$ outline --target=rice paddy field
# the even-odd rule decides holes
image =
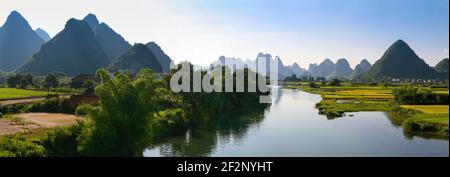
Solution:
[[[449,114],[449,105],[401,105],[402,108],[410,109],[418,111],[422,113],[429,114]]]
[[[22,98],[35,97],[46,96],[47,94],[47,92],[43,91],[37,91],[20,89],[10,88],[0,88],[0,99],[15,99]]]

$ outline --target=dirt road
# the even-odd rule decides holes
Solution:
[[[67,126],[75,124],[78,120],[82,120],[84,118],[73,115],[65,114],[43,113],[25,113],[21,114],[15,115],[16,117],[21,119],[26,124],[18,124],[10,120],[6,119],[0,119],[0,135],[13,134],[21,132],[27,132],[32,131],[39,128],[51,128],[61,126]]]

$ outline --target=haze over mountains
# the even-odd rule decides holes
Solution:
[[[6,71],[11,71],[23,64],[25,60],[38,50],[45,41],[35,32],[21,14],[16,11],[14,11],[9,14],[5,23],[0,28],[0,69]]]
[[[45,75],[54,72],[62,72],[69,76],[81,74],[93,74],[98,68],[107,67],[111,70],[130,70],[135,71],[142,68],[150,68],[156,72],[169,72],[173,61],[156,42],[152,42],[131,46],[124,38],[105,23],[99,21],[94,14],[89,14],[82,20],[71,19],[66,23],[65,28],[52,39],[45,31],[39,28],[33,30],[25,19],[18,12],[12,11],[5,23],[0,29],[0,70]],[[231,69],[248,68],[255,70],[258,62],[265,62],[268,66],[263,71],[266,75],[272,66],[277,66],[279,80],[294,75],[298,77],[305,76],[321,77],[329,79],[337,78],[342,79],[371,80],[404,79],[448,79],[448,57],[432,68],[423,60],[402,40],[397,40],[373,66],[364,58],[353,70],[347,60],[343,58],[338,60],[334,63],[331,59],[326,59],[320,63],[310,64],[308,69],[301,68],[296,62],[291,65],[285,65],[280,57],[265,53],[259,53],[255,60],[234,58],[222,56],[211,65],[228,65]],[[227,61],[231,61],[231,66]]]

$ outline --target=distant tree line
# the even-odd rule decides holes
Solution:
[[[294,74],[294,75],[286,77],[284,80],[284,81],[289,82],[307,82],[320,81],[324,81],[327,79],[324,77],[314,77],[311,75],[306,75],[298,76]]]
[[[42,79],[37,77],[30,74],[23,75],[21,74],[11,74],[6,80],[6,84],[7,84],[9,88],[18,88],[25,89],[29,87],[40,87],[47,88],[49,91],[51,88],[55,88],[58,87],[59,81],[58,77],[54,74],[50,74],[46,76]]]
[[[410,86],[404,86],[400,88],[398,88],[393,90],[393,94],[395,98],[395,101],[400,104],[422,105],[448,105],[449,103],[449,94],[441,93],[433,93],[431,90],[427,89],[420,89],[416,87]]]

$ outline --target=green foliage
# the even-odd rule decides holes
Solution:
[[[79,105],[75,110],[75,115],[86,115],[91,111],[92,111],[96,109],[98,109],[98,107],[93,106],[89,104],[85,104],[83,103]],[[100,111],[98,110],[96,110],[96,111]]]
[[[21,88],[25,88],[29,85],[33,85],[34,84],[33,80],[33,76],[29,75],[13,74],[8,77],[6,81],[9,87],[12,88],[20,87]]]
[[[341,103],[337,103],[336,100],[322,100],[320,103],[316,104],[316,108],[319,109],[319,114],[328,116],[326,117],[330,119],[341,117],[347,112],[372,111],[389,111],[391,106],[389,102],[385,101],[365,101],[361,100],[353,102]]]
[[[14,114],[18,113],[23,112],[23,110],[25,107],[25,105],[21,104],[18,104],[14,105],[0,105],[0,117],[4,115],[10,114]]]
[[[57,98],[50,98],[45,100],[32,103],[26,106],[23,111],[26,112],[39,112],[58,113],[72,113],[74,112],[74,108],[71,107],[67,101],[68,100],[62,100],[56,97]]]
[[[48,74],[45,78],[44,85],[44,87],[48,88],[48,89],[57,87],[58,86],[58,82],[59,82],[56,76],[51,74],[49,76]]]
[[[83,88],[94,88],[95,86],[95,82],[91,80],[85,80],[83,83]]]
[[[260,104],[259,102],[260,96],[270,94],[267,92],[264,93],[260,90],[266,90],[257,86],[256,92],[249,92],[248,86],[250,82],[256,84],[259,79],[263,79],[262,76],[248,69],[238,70],[233,73],[228,69],[224,67],[222,70],[222,79],[221,86],[222,92],[218,92],[215,90],[210,93],[204,91],[198,92],[191,92],[183,91],[179,93],[183,99],[183,104],[188,112],[189,123],[198,126],[207,124],[210,119],[219,119],[222,117],[226,117],[233,112],[240,112],[250,108],[261,107],[267,106],[267,104]],[[191,91],[193,90],[193,82],[195,74],[201,74],[202,81],[205,77],[211,77],[212,80],[216,79],[214,74],[203,72],[205,71],[194,71],[192,64],[188,74],[191,76],[190,81]],[[243,72],[244,80],[244,92],[237,92],[236,89],[237,72]],[[233,92],[225,92],[225,76],[230,74],[233,78]],[[172,70],[172,73],[165,78],[167,83],[169,83],[171,76],[179,70]],[[256,75],[256,78],[249,77],[249,75]]]
[[[437,105],[439,104],[444,105],[448,105],[449,103],[449,94],[439,93],[433,93],[431,90],[427,89],[420,89],[416,87],[408,86],[402,86],[404,87],[394,89],[393,92],[394,98],[395,96],[395,101],[400,104],[424,105]]]
[[[46,150],[47,156],[66,157],[73,157],[79,155],[78,150],[79,139],[78,138],[81,133],[84,126],[83,122],[78,122],[78,123],[69,127],[59,127],[52,131],[48,133],[46,137],[41,140],[40,143]]]
[[[163,82],[154,79],[153,73],[148,69],[142,70],[137,76],[135,81],[131,81],[127,76],[119,74],[112,79],[104,69],[97,71],[97,75],[102,79],[102,84],[96,87],[96,93],[100,100],[100,108],[88,110],[88,122],[82,133],[79,148],[81,154],[87,156],[142,156],[142,152],[150,143],[156,130],[160,130],[162,128],[155,128],[154,122],[158,122],[162,119],[169,119],[164,121],[170,123],[178,123],[182,128],[183,113],[178,110],[172,110],[171,105],[175,105],[180,102],[177,98],[173,97],[170,91],[166,89]]]
[[[330,82],[330,86],[340,86],[340,80],[338,79],[332,79]]]
[[[317,83],[313,82],[310,82],[309,85],[310,88],[319,88],[319,86],[315,84]]]
[[[28,141],[21,135],[7,135],[5,136],[0,138],[0,157],[2,156],[15,157],[41,157],[45,156],[45,150],[42,146]]]

